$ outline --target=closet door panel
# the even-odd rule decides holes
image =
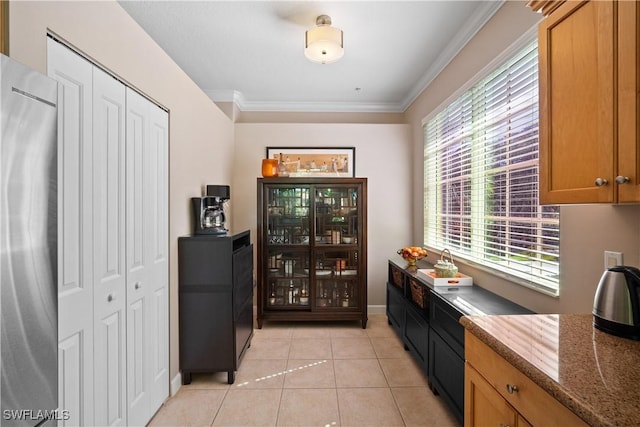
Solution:
[[[149,371],[147,367],[149,360],[149,331],[150,327],[149,308],[150,269],[149,254],[151,248],[145,243],[151,228],[147,225],[150,209],[149,204],[150,194],[153,190],[150,185],[148,149],[149,145],[149,101],[127,87],[126,94],[127,105],[126,124],[126,258],[127,318],[127,399],[128,421],[130,425],[144,425],[151,417],[149,402]]]
[[[48,75],[59,82],[58,111],[58,137],[59,141],[58,166],[58,215],[59,221],[58,242],[59,372],[59,408],[68,410],[69,420],[59,420],[59,426],[94,424],[93,340],[92,229],[92,114],[92,65],[71,50],[49,38],[47,42],[48,62]]]
[[[127,425],[125,404],[124,399],[126,391],[125,382],[126,370],[124,354],[124,310],[115,310],[99,319],[95,325],[96,349],[96,377],[95,381],[97,386],[95,392],[96,401],[95,416],[95,425],[106,426],[123,426]]]
[[[151,393],[150,402],[154,413],[169,395],[169,346],[168,339],[169,333],[168,266],[168,113],[156,106],[150,105],[150,141],[148,154],[150,174],[149,205],[151,209],[148,216],[149,220],[149,233],[147,243],[149,247],[149,260],[151,267],[151,285],[149,290],[150,312],[149,373],[151,381],[150,389]]]
[[[126,344],[125,241],[125,120],[125,87],[112,77],[94,67],[93,106],[93,221],[94,298],[95,380],[95,425],[126,425],[126,364],[125,348]]]

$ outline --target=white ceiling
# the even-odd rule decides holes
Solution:
[[[132,1],[121,0],[120,4],[199,86],[216,102],[234,101],[242,111],[297,111],[402,112],[499,8],[504,0],[466,1],[238,1]],[[345,54],[337,63],[321,64],[310,62],[303,54],[305,30],[314,27],[317,15],[326,14],[332,18],[332,25],[343,30]]]

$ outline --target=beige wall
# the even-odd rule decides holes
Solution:
[[[234,226],[251,229],[253,242],[256,235],[256,179],[261,175],[261,160],[265,155],[265,146],[355,146],[356,176],[368,178],[368,296],[370,305],[385,306],[385,287],[387,275],[387,261],[390,253],[401,247],[411,243],[411,176],[409,144],[410,138],[408,125],[336,124],[237,124],[235,132],[236,146],[234,164],[235,171],[232,197]]]
[[[640,206],[590,206],[592,205],[561,207],[561,242],[560,279],[561,293],[559,298],[549,297],[470,267],[461,265],[461,270],[472,275],[477,284],[506,297],[537,312],[558,313],[578,312],[587,313],[591,311],[596,286],[604,267],[604,250],[624,252],[624,262],[629,265],[640,266]],[[531,12],[522,1],[507,1],[499,11],[415,101],[405,114],[413,135],[412,141],[414,178],[413,229],[415,241],[422,241],[423,236],[422,197],[422,158],[423,142],[421,121],[531,28],[541,19],[541,15]]]
[[[46,34],[49,29],[94,60],[163,105],[170,110],[170,204],[169,227],[170,311],[170,379],[178,373],[178,348],[177,237],[191,232],[191,214],[187,198],[201,195],[201,187],[207,184],[230,184],[232,175],[231,160],[233,153],[233,124],[170,58],[164,53],[115,1],[88,2],[84,1],[50,2],[12,1],[10,11],[10,53],[13,58],[46,74]]]

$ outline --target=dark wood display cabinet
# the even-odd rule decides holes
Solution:
[[[257,326],[262,329],[263,320],[284,321],[359,320],[365,329],[367,320],[367,178],[258,178],[257,183],[257,246],[257,287]]]
[[[228,383],[232,384],[241,360],[250,344],[253,333],[253,247],[250,242],[249,230],[236,234],[225,236],[187,236],[178,238],[179,284],[180,367],[183,384],[190,384],[192,373],[226,371],[228,375]]]

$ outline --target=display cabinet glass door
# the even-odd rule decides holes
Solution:
[[[359,308],[359,255],[357,243],[359,237],[358,210],[359,194],[357,186],[318,186],[314,187],[315,244],[314,259],[314,306],[319,309],[336,309]]]
[[[267,208],[266,214],[267,236],[267,289],[266,306],[271,309],[283,308],[288,310],[298,308],[307,310],[310,306],[309,240],[310,236],[310,187],[301,187],[273,186],[266,189]]]
[[[314,292],[314,307],[321,310],[360,308],[360,286],[358,274],[359,269],[358,260],[358,251],[354,249],[337,250],[319,249],[315,251]]]
[[[310,199],[309,194],[311,190],[307,187],[289,187],[276,186],[272,187],[267,187],[266,193],[267,201],[267,216],[266,220],[268,245],[309,245],[309,219]]]
[[[345,244],[356,245],[359,233],[358,225],[358,187],[354,186],[343,186],[319,187],[315,187],[315,235],[316,243],[320,245],[338,245]]]

